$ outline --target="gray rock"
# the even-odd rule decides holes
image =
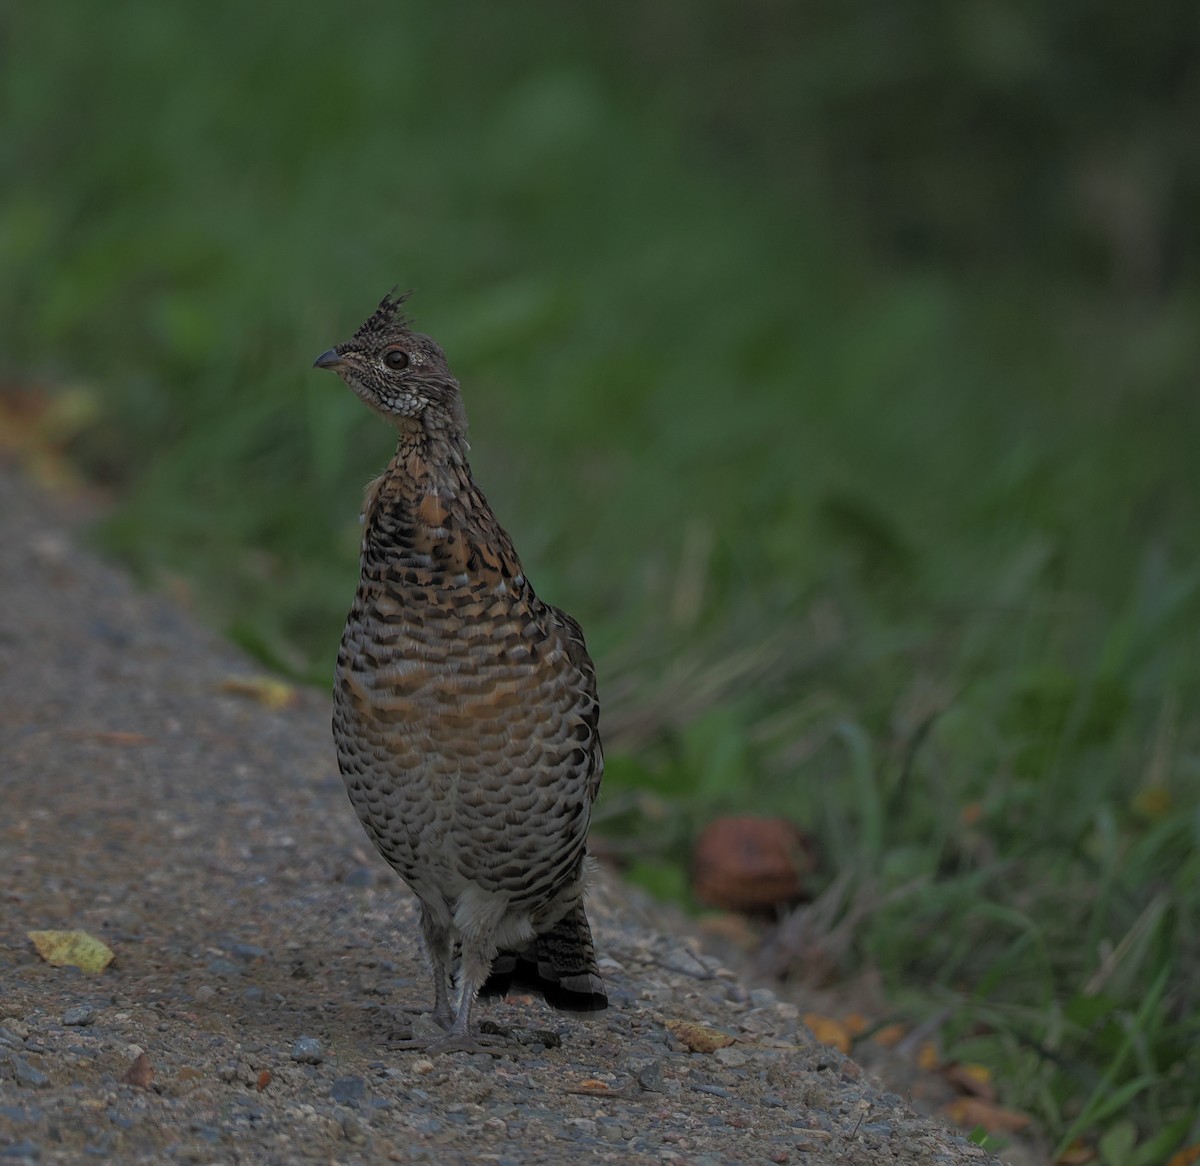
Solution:
[[[15,1078],[19,1084],[29,1087],[38,1088],[50,1085],[50,1077],[21,1057],[14,1057],[12,1063]]]
[[[8,1160],[18,1160],[35,1161],[39,1159],[41,1153],[40,1148],[33,1142],[26,1140],[21,1142],[10,1144],[0,1148],[0,1158]]]
[[[316,1065],[323,1062],[325,1054],[321,1042],[315,1038],[307,1037],[301,1037],[294,1042],[291,1051],[291,1059],[299,1063]]]
[[[92,1024],[96,1015],[96,1010],[88,1005],[79,1005],[67,1009],[62,1016],[62,1025],[67,1026],[86,1026]]]
[[[644,1090],[651,1092],[664,1092],[663,1060],[656,1058],[640,1068],[637,1073],[637,1080],[640,1087]]]
[[[229,960],[222,958],[215,958],[208,963],[207,967],[207,971],[215,975],[224,976],[238,976],[243,974],[243,968]]]
[[[338,1103],[356,1107],[362,1102],[366,1095],[366,1081],[361,1077],[351,1076],[335,1079],[330,1091],[332,1098]]]
[[[670,970],[698,979],[712,979],[712,972],[690,951],[684,947],[677,947],[668,952],[660,961],[662,966]]]
[[[237,959],[249,962],[268,958],[269,954],[265,948],[252,944],[239,942],[232,945],[229,952]]]

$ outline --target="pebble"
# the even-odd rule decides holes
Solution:
[[[235,958],[246,961],[252,961],[266,959],[269,954],[265,948],[253,944],[237,942],[232,945],[230,952]]]
[[[361,1077],[351,1076],[336,1079],[331,1088],[331,1096],[338,1103],[357,1107],[366,1096],[366,1081]]]
[[[296,1040],[291,1049],[291,1059],[299,1063],[316,1065],[323,1062],[325,1054],[321,1042],[315,1038],[303,1037]]]
[[[746,1053],[733,1047],[718,1048],[713,1054],[715,1059],[727,1067],[736,1068],[743,1067],[749,1063],[750,1059]]]
[[[661,1059],[656,1059],[639,1069],[637,1073],[637,1080],[642,1089],[651,1092],[663,1092],[664,1085],[663,1063]]]
[[[13,1143],[0,1148],[0,1158],[13,1159],[37,1160],[40,1156],[40,1148],[33,1142],[27,1140],[17,1143]]]
[[[711,979],[712,973],[692,952],[682,946],[671,950],[661,959],[661,965],[667,969],[698,979]]]
[[[24,1058],[14,1056],[12,1063],[15,1077],[18,1083],[30,1087],[44,1087],[50,1083],[50,1077],[27,1062]]]
[[[93,1023],[97,1011],[89,1005],[78,1005],[68,1009],[63,1013],[61,1021],[64,1026],[86,1026]]]
[[[776,995],[771,989],[765,988],[754,988],[749,991],[749,1000],[753,1008],[763,1008],[768,1007],[776,1003],[777,999]]]
[[[369,887],[374,880],[374,873],[370,868],[363,866],[358,866],[349,871],[342,880],[343,884],[349,887]]]
[[[208,963],[207,970],[211,974],[223,976],[238,976],[242,974],[243,969],[231,961],[223,958],[215,958]]]
[[[23,1047],[24,1038],[10,1027],[0,1027],[0,1046],[5,1046],[13,1048]]]

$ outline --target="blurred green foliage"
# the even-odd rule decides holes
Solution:
[[[858,917],[839,969],[878,966],[911,1015],[953,1003],[949,1054],[991,1063],[1010,1103],[1031,1109],[1056,1139],[1084,1134],[1148,1164],[1193,1139],[1198,1098],[1200,562],[1200,269],[1200,18],[1194,5],[968,0],[950,7],[911,0],[610,3],[606,6],[124,2],[102,7],[64,0],[5,8],[0,75],[0,344],[9,377],[95,386],[104,416],[77,435],[72,454],[121,498],[103,542],[149,577],[182,573],[207,614],[275,666],[325,684],[354,579],[359,491],[389,454],[389,434],[310,360],[352,330],[393,283],[419,288],[410,310],[444,345],[462,382],[476,440],[475,468],[543,595],[580,616],[600,664],[612,758],[602,816],[632,870],[663,893],[682,894],[689,842],[713,813],[750,807],[792,815],[819,836],[827,877]]]

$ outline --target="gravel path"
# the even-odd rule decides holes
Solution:
[[[480,1008],[480,1017],[522,1029],[528,1043],[510,1057],[428,1057],[388,1049],[387,1038],[405,1031],[430,990],[416,945],[414,900],[368,846],[336,776],[325,697],[305,691],[283,710],[225,690],[228,680],[256,676],[255,665],[162,598],[141,594],[124,575],[82,550],[57,506],[0,465],[0,1162],[209,1163],[691,1163],[985,1163],[992,1157],[874,1086],[853,1061],[812,1042],[791,1005],[746,987],[681,934],[662,934],[631,893],[603,879],[589,907],[614,1006],[597,1020],[575,1021],[521,998]],[[53,967],[38,957],[27,931],[84,928],[112,946],[116,960],[100,975]],[[690,1050],[706,1037],[675,1022],[701,1025],[737,1039],[711,1053]]]

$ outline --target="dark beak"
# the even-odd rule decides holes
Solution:
[[[338,354],[335,349],[331,348],[320,354],[314,362],[313,367],[324,369],[331,369],[339,367],[344,364],[343,360]]]

